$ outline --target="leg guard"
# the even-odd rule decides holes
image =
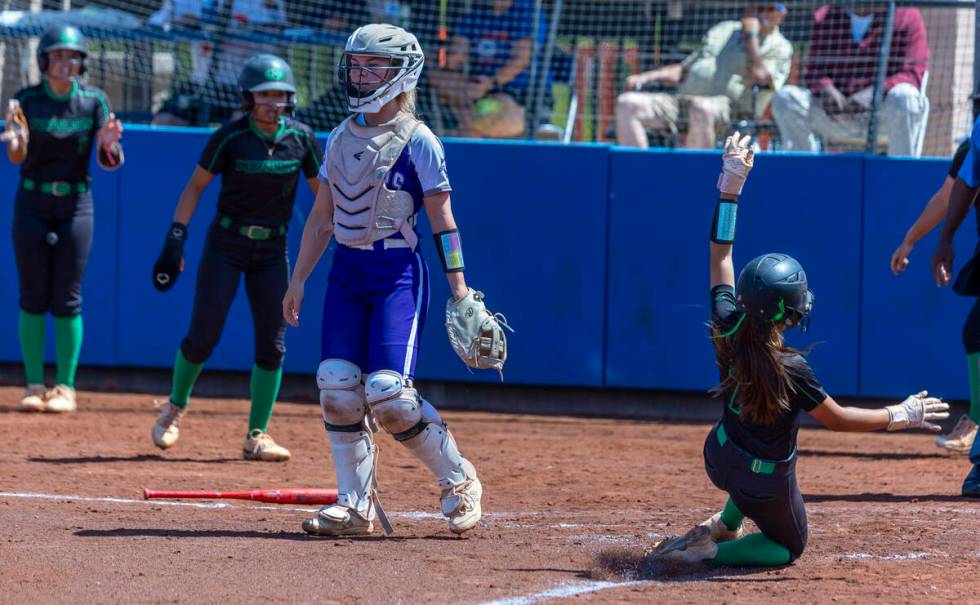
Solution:
[[[367,411],[363,388],[361,384],[361,370],[355,365],[342,359],[328,359],[321,362],[317,372],[317,384],[320,391],[321,413],[328,432],[360,432],[362,423]]]
[[[421,399],[409,380],[397,372],[389,370],[381,370],[368,375],[365,385],[365,396],[373,416],[383,428],[393,435],[396,440],[403,442],[420,434],[426,428],[423,419]]]

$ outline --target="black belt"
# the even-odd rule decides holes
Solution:
[[[795,449],[790,457],[784,460],[768,460],[757,458],[752,454],[745,450],[729,438],[721,422],[719,422],[715,430],[716,437],[719,445],[723,447],[729,443],[740,455],[746,459],[750,471],[756,474],[771,475],[780,467],[788,464],[792,462],[796,455]]]
[[[219,216],[218,225],[224,229],[237,233],[251,240],[268,240],[277,237],[283,236],[286,232],[286,225],[281,225],[274,227],[269,227],[257,225],[251,225],[231,218],[227,216]]]

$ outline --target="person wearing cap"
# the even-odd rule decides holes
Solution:
[[[77,408],[74,382],[82,343],[81,286],[93,238],[94,215],[89,170],[90,154],[95,147],[98,166],[105,170],[117,170],[125,161],[120,143],[123,127],[112,111],[106,93],[82,81],[87,53],[84,36],[76,27],[61,24],[43,32],[36,51],[41,83],[19,90],[6,108],[7,158],[21,167],[14,208],[13,241],[20,283],[19,335],[28,387],[19,405],[22,411],[72,412]],[[54,316],[57,372],[53,389],[46,391],[44,376],[46,314]],[[15,117],[22,110],[27,126],[18,126]]]
[[[823,140],[824,148],[835,141],[867,138],[880,52],[886,26],[885,9],[866,2],[848,2],[841,6],[824,5],[815,11],[808,52],[803,67],[803,86],[786,86],[773,97],[773,116],[778,126],[784,149],[794,151],[816,151],[820,149],[817,137]],[[880,132],[888,138],[888,156],[920,156],[928,118],[929,101],[923,90],[929,59],[927,33],[921,12],[917,7],[896,8],[880,112]]]
[[[217,174],[221,176],[217,213],[209,227],[199,268],[190,327],[176,354],[171,393],[151,431],[154,444],[163,450],[174,446],[179,436],[179,423],[186,410],[195,381],[218,342],[242,276],[252,313],[255,336],[255,361],[251,376],[251,410],[243,454],[246,460],[281,461],[290,459],[289,451],[277,443],[266,433],[281,381],[286,324],[279,305],[288,287],[289,273],[285,234],[292,213],[300,174],[316,194],[322,153],[310,127],[291,118],[296,90],[292,69],[282,58],[264,53],[249,59],[238,79],[243,117],[218,130],[211,137],[181,195],[160,256],[152,270],[153,285],[162,292],[172,288],[184,267],[183,247],[188,235],[188,226],[203,191]]]
[[[780,89],[790,76],[793,47],[778,29],[788,12],[782,3],[765,3],[748,6],[742,19],[722,21],[708,30],[698,48],[680,63],[662,66],[650,71],[629,76],[626,80],[627,91],[619,95],[616,104],[616,131],[618,145],[645,148],[649,146],[648,128],[677,135],[687,124],[685,148],[715,148],[717,138],[728,127],[734,114],[751,114],[757,118],[765,111],[773,91]],[[642,92],[644,86],[656,83],[678,86],[676,93],[656,92]],[[756,84],[760,90],[753,95]]]

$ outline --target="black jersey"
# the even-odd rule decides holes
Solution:
[[[949,177],[956,179],[962,166],[970,149],[970,139],[966,139],[960,144],[955,153],[948,172]]]
[[[755,424],[741,417],[738,396],[739,387],[729,388],[722,395],[723,410],[722,423],[729,438],[735,443],[755,456],[767,460],[784,460],[795,452],[800,410],[810,412],[819,405],[827,396],[807,361],[801,355],[786,355],[785,362],[792,381],[793,389],[790,394],[790,408],[772,425]],[[734,327],[740,315],[736,308],[736,301],[733,287],[721,284],[711,290],[712,319],[724,332]],[[721,380],[726,378],[727,370],[721,370]]]
[[[63,97],[56,96],[44,79],[41,84],[23,89],[15,94],[29,123],[30,136],[26,157],[21,166],[21,176],[42,182],[57,181],[82,182],[88,180],[90,155],[98,130],[102,128],[108,120],[111,111],[107,95],[98,88],[74,81],[70,93]]]
[[[221,128],[212,135],[199,160],[199,166],[210,173],[221,176],[221,188],[218,201],[218,213],[253,225],[276,226],[287,224],[291,217],[300,172],[307,178],[316,178],[322,159],[322,152],[311,129],[302,123],[287,117],[281,118],[279,129],[274,136],[265,135],[255,127],[250,116],[246,116]]]

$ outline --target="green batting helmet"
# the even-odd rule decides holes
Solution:
[[[736,302],[738,310],[759,319],[772,322],[791,320],[793,326],[800,326],[802,330],[806,330],[813,302],[813,295],[809,288],[806,274],[799,262],[787,254],[772,253],[762,255],[752,260],[744,267],[739,276],[736,289]]]
[[[287,62],[279,57],[271,54],[259,54],[249,59],[244,66],[238,80],[238,84],[243,101],[242,106],[245,111],[251,110],[254,106],[254,98],[253,93],[265,91],[285,91],[287,95],[286,109],[291,112],[295,105],[294,100],[296,89],[293,73]]]
[[[37,50],[37,59],[39,68],[42,73],[46,73],[49,64],[48,53],[57,50],[69,50],[79,52],[82,56],[82,65],[79,73],[85,73],[85,59],[88,55],[84,36],[77,27],[67,24],[52,27],[43,32],[40,38]]]

